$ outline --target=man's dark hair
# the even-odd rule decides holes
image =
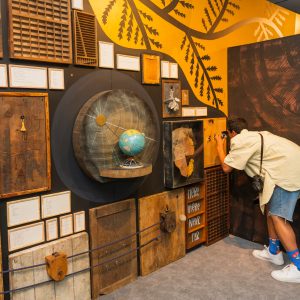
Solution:
[[[248,129],[248,125],[247,121],[243,118],[235,118],[231,119],[228,119],[227,122],[227,128],[230,132],[234,131],[238,134],[244,129]]]

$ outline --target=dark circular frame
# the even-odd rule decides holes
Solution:
[[[79,197],[88,201],[103,203],[109,203],[118,201],[126,198],[134,193],[138,189],[145,179],[144,177],[129,179],[122,179],[105,183],[100,183],[87,176],[81,169],[77,161],[73,150],[72,139],[73,127],[78,113],[85,102],[96,94],[102,91],[114,89],[125,89],[134,91],[137,95],[145,101],[152,113],[155,123],[157,135],[160,138],[160,130],[158,114],[151,98],[142,85],[129,76],[115,70],[97,70],[81,78],[68,89],[59,103],[56,110],[52,121],[51,136],[51,145],[52,157],[58,176],[65,186]],[[157,146],[155,149],[153,157],[153,165],[157,159],[160,141],[157,139]]]

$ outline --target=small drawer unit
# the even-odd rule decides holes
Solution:
[[[206,218],[206,210],[205,187],[205,183],[198,183],[185,187],[186,218],[186,249],[189,249],[199,244],[206,242],[207,233],[206,232],[207,221]]]

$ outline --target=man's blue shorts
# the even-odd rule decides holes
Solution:
[[[268,205],[269,210],[269,214],[278,216],[292,222],[293,220],[293,215],[295,208],[300,192],[300,190],[291,192],[284,189],[278,186],[277,185],[274,189],[274,190]]]

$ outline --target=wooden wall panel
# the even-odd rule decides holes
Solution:
[[[10,57],[16,59],[52,62],[69,64],[72,63],[71,23],[70,10],[70,0],[55,0],[49,1],[47,0],[33,1],[8,0],[9,24],[9,39]]]
[[[97,38],[97,33],[96,20],[95,15],[84,12],[73,10],[73,22],[74,26],[73,31],[74,31],[75,61],[74,63],[78,65],[94,66],[98,66],[98,61]]]
[[[174,232],[168,233],[161,231],[159,225],[141,233],[140,238],[140,243],[141,245],[146,243],[160,234],[161,236],[159,240],[149,244],[140,250],[140,261],[141,275],[146,275],[172,262],[177,260],[185,255],[185,223],[180,221],[178,217],[182,214],[185,214],[185,200],[184,189],[182,188],[171,191],[140,198],[139,203],[138,215],[139,219],[139,229],[142,230],[156,223],[160,223],[160,213],[164,211],[168,205],[169,210],[176,212],[176,228]]]
[[[0,232],[0,270],[2,270],[2,253],[1,238],[1,230]],[[3,275],[4,274],[0,273],[0,292],[3,292]],[[3,300],[4,299],[3,295],[0,295],[0,300]]]
[[[67,277],[62,282],[56,282],[52,281],[33,288],[27,289],[12,293],[11,300],[17,300],[22,299],[39,300],[43,299],[52,300],[68,299],[69,300],[87,300],[91,299],[90,282],[90,272],[88,270],[81,273]],[[10,268],[17,268],[45,262],[45,256],[49,255],[56,251],[63,251],[68,256],[89,250],[88,234],[84,232],[72,236],[49,243],[9,255],[9,264]],[[50,280],[44,265],[36,268],[20,271],[10,273],[10,289],[14,289],[34,284],[45,281]],[[90,266],[88,253],[72,259],[68,259],[68,274],[77,271],[85,269]]]
[[[3,25],[2,18],[2,14],[1,1],[0,3],[0,58],[4,57],[3,56],[3,32],[2,25],[3,27],[2,23]]]
[[[14,93],[4,92],[0,94],[0,116],[1,120],[0,127],[0,135],[1,139],[0,146],[0,198],[5,198],[27,194],[36,192],[49,190],[51,185],[50,143],[49,115],[48,108],[48,94],[44,93]]]
[[[220,161],[218,155],[216,147],[215,135],[217,134],[221,134],[221,132],[226,130],[226,118],[213,118],[209,119],[203,119],[204,137],[204,168],[220,165]],[[226,146],[225,144],[225,148],[226,150]]]
[[[137,260],[135,248],[136,244],[136,216],[135,199],[131,199],[123,201],[99,207],[90,210],[90,236],[92,249],[123,238],[132,234],[133,236],[125,240],[108,246],[92,253],[91,262],[93,266],[111,259],[111,261],[100,266],[92,269],[92,283],[93,299],[97,299],[100,294],[106,294],[136,279],[137,275]],[[132,252],[123,256],[122,255],[132,250]],[[116,259],[112,259],[117,256],[122,256]]]

